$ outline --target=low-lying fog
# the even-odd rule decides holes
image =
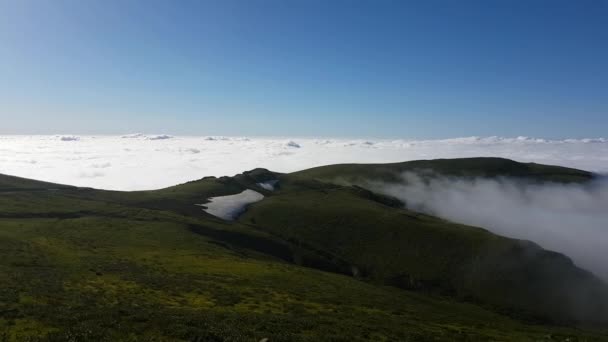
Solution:
[[[375,184],[371,186],[376,190],[394,196],[404,201],[409,208],[438,216],[452,221],[485,228],[500,235],[534,241],[546,249],[562,252],[572,258],[576,264],[593,272],[608,281],[608,178],[601,178],[586,185],[552,183],[536,184],[524,181],[505,178],[499,179],[469,179],[433,176],[429,178],[413,173],[406,173],[402,175],[403,182],[398,184]]]

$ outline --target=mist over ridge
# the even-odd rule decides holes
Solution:
[[[419,172],[406,172],[401,175],[402,183],[388,183],[370,182],[370,187],[377,191],[394,196],[405,202],[408,208],[440,217],[452,221],[469,225],[482,227],[500,235],[520,239],[530,240],[539,244],[543,248],[560,252],[572,258],[575,264],[591,271],[603,279],[608,281],[608,265],[605,261],[608,251],[608,177],[602,176],[586,184],[539,183],[513,178],[472,178],[450,177],[433,174],[423,170]]]

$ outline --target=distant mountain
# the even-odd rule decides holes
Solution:
[[[538,182],[587,182],[595,176],[589,172],[553,166],[520,163],[500,158],[473,158],[369,165],[359,164],[326,166],[285,175],[258,168],[232,177],[207,178],[155,191],[121,192],[64,186],[0,175],[0,340],[17,341],[151,341],[229,341],[381,340],[514,340],[608,340],[608,286],[594,275],[575,266],[566,255],[544,250],[534,243],[495,235],[484,229],[462,225],[406,209],[400,200],[365,189],[365,181],[395,181],[403,171],[470,177],[516,177]],[[226,221],[207,213],[204,206],[211,197],[239,194],[248,189],[266,196],[252,205],[235,221]]]

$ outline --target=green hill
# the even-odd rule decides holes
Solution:
[[[500,237],[483,229],[456,224],[425,215],[380,203],[367,192],[354,188],[338,188],[303,190],[278,194],[254,205],[242,216],[241,222],[253,224],[257,229],[269,232],[287,241],[319,251],[344,272],[355,277],[401,288],[448,295],[487,304],[531,318],[565,321],[576,320],[591,321],[601,317],[608,317],[608,290],[605,284],[592,275],[578,268],[566,256],[544,250],[530,242]]]
[[[401,173],[409,171],[431,171],[436,174],[446,176],[473,177],[515,177],[527,179],[532,181],[575,182],[582,182],[590,180],[594,176],[590,172],[569,168],[531,163],[521,163],[502,158],[479,157],[475,158],[445,159],[409,161],[407,162],[383,164],[344,164],[324,166],[293,173],[291,177],[311,178],[334,182],[341,181],[358,182],[371,179],[379,181],[398,181]]]
[[[412,163],[401,163],[395,170],[382,166],[333,166],[284,175],[258,169],[232,177],[211,177],[156,191],[120,192],[61,186],[0,175],[0,341],[260,341],[355,340],[416,341],[599,341],[606,340],[606,285],[584,270],[575,267],[566,256],[543,250],[532,243],[504,238],[478,228],[459,225],[401,208],[401,202],[358,187],[331,183],[337,178],[387,176]],[[453,161],[417,162],[437,172],[531,177],[539,181],[583,181],[592,175],[578,170],[494,160]],[[207,214],[194,204],[204,203],[211,197],[238,193],[250,188],[266,195],[235,222],[227,222]],[[279,191],[270,192],[257,183],[279,178]]]

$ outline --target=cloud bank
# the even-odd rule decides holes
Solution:
[[[420,173],[406,173],[402,175],[403,182],[398,184],[377,184],[373,186],[376,190],[392,195],[404,201],[409,208],[441,217],[452,221],[485,228],[500,235],[534,241],[546,249],[557,251],[567,255],[578,265],[593,272],[604,279],[608,280],[608,212],[608,179],[602,178],[589,184],[581,185],[549,183],[535,184],[513,179],[469,179],[433,176],[429,178],[420,176]]]
[[[209,136],[191,137],[164,135],[129,134],[122,136],[0,136],[0,173],[8,174],[66,184],[118,190],[139,190],[160,188],[208,176],[233,175],[259,166],[280,172],[290,172],[317,166],[339,163],[372,163],[395,162],[419,159],[489,156],[503,157],[525,162],[529,161],[573,167],[599,172],[608,172],[608,139],[583,139],[549,140],[530,138],[473,137],[438,140],[414,140],[400,139],[394,140],[297,138],[291,137],[277,138]]]

